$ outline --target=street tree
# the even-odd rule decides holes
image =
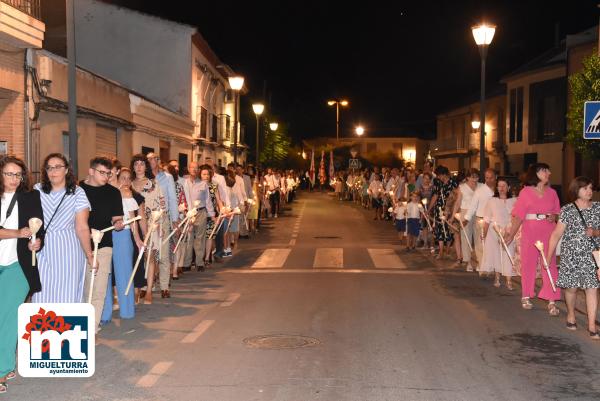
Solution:
[[[574,148],[578,152],[587,158],[596,159],[600,158],[600,140],[585,140],[582,133],[584,122],[584,103],[588,101],[600,99],[600,57],[595,49],[592,55],[583,60],[583,69],[570,77],[569,81],[571,92],[571,100],[567,116],[568,120],[567,140]]]

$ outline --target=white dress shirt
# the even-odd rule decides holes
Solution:
[[[235,193],[238,199],[240,204],[241,204],[247,201],[248,197],[246,192],[245,187],[244,181],[242,177],[236,174],[235,179],[235,183],[233,189],[234,193]]]
[[[278,178],[278,177],[273,174],[266,174],[264,178],[270,191],[273,191],[279,188],[280,188],[280,182]]]
[[[9,193],[5,192],[1,200],[2,205],[1,208],[0,223],[3,224],[3,228],[7,229],[18,230],[18,218],[19,214],[18,207],[18,202],[16,202],[8,219],[6,217],[7,210],[15,193]],[[13,263],[18,261],[17,246],[17,238],[0,240],[0,265],[5,266],[11,265]]]
[[[494,193],[487,185],[483,184],[475,190],[473,197],[471,200],[468,210],[465,215],[463,219],[470,221],[474,215],[483,218],[484,214],[484,210],[488,200],[493,197]]]
[[[475,192],[477,189],[486,184],[478,183],[475,189],[476,190],[472,190],[470,186],[465,183],[463,183],[459,185],[459,189],[461,193],[461,202],[460,209],[468,209],[470,206],[470,204]]]
[[[230,202],[226,184],[224,176],[221,175],[215,172],[212,179],[212,183],[217,185],[217,187],[219,194],[221,200],[224,206],[230,206]]]

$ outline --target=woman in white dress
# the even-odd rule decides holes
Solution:
[[[494,197],[489,200],[486,205],[484,211],[484,252],[482,260],[481,272],[495,272],[495,279],[494,286],[500,287],[500,275],[505,276],[507,289],[512,290],[511,278],[514,274],[514,272],[511,260],[503,246],[500,238],[496,232],[496,228],[503,235],[508,231],[511,220],[511,213],[516,200],[512,195],[509,184],[505,179],[498,179],[497,186],[497,191]],[[514,257],[514,241],[507,247],[511,257]]]

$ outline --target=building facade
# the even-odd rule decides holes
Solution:
[[[41,48],[44,37],[45,26],[41,19],[40,0],[22,0],[18,1],[2,0],[0,4],[0,154],[12,154],[31,162],[31,139],[29,123],[33,107],[27,95],[31,88],[30,72],[32,60],[32,49]]]
[[[462,171],[467,169],[480,167],[479,153],[480,143],[480,103],[474,101],[466,105],[449,110],[436,116],[437,132],[437,139],[430,144],[431,154],[438,164],[444,165],[452,172]],[[506,165],[505,142],[505,118],[506,96],[503,88],[492,92],[487,96],[485,104],[486,109],[485,138],[486,165],[501,174],[505,174]]]

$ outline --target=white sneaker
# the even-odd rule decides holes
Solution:
[[[278,215],[276,214],[275,213],[274,218],[278,218]]]
[[[473,272],[474,270],[471,264],[467,264],[466,271],[469,272]]]

